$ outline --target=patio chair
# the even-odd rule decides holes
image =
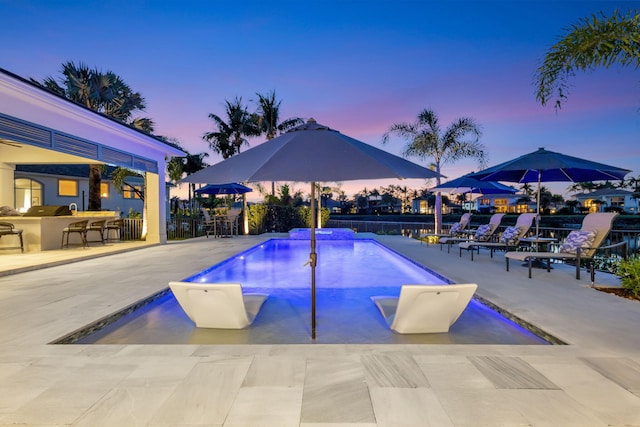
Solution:
[[[576,268],[576,279],[580,280],[580,272],[581,260],[587,260],[590,267],[592,283],[594,279],[595,271],[591,262],[598,249],[610,248],[625,245],[626,241],[614,245],[602,246],[612,227],[613,221],[618,214],[613,212],[608,213],[591,213],[585,216],[580,230],[571,231],[557,252],[528,252],[510,251],[505,253],[506,266],[506,270],[509,271],[509,260],[511,259],[523,262],[528,262],[528,278],[532,277],[533,260],[546,260],[547,273],[551,271],[551,260],[555,260],[574,261]]]
[[[438,333],[448,332],[449,328],[457,320],[469,303],[477,288],[477,284],[452,284],[450,285],[402,285],[399,297],[375,296],[371,297],[388,324],[391,330],[401,334]]]
[[[449,254],[452,245],[456,243],[460,243],[472,240],[478,242],[488,242],[492,240],[505,214],[499,213],[491,216],[488,224],[484,224],[478,227],[472,239],[470,233],[468,237],[446,237],[439,240],[441,251],[444,244],[447,244]]]
[[[14,224],[6,222],[0,222],[0,239],[2,236],[15,235],[19,237],[20,245],[21,252],[24,253],[23,233],[23,229],[16,229]],[[0,249],[16,249],[19,247],[4,247]]]
[[[209,235],[209,234],[213,234],[215,238],[216,236],[216,223],[215,219],[212,218],[209,213],[205,208],[200,208],[201,212],[203,216],[203,223],[205,231],[205,234],[208,239]]]
[[[87,237],[90,232],[95,232],[99,233],[100,239],[101,244],[105,244],[104,234],[104,230],[106,225],[106,220],[98,220],[90,223],[89,224],[86,229],[86,233]],[[89,240],[86,241],[89,242]]]
[[[501,234],[497,242],[483,242],[471,241],[463,242],[458,245],[459,249],[459,256],[462,257],[462,251],[465,250],[470,251],[472,262],[474,259],[474,252],[479,250],[482,247],[486,248],[490,250],[490,256],[493,257],[493,253],[497,250],[505,250],[514,249],[519,246],[520,240],[527,235],[532,225],[536,215],[533,213],[524,213],[519,215],[514,226],[507,227]]]
[[[420,235],[420,240],[422,244],[423,238],[427,237],[450,238],[455,237],[459,237],[463,235],[469,224],[471,216],[471,213],[466,213],[461,216],[459,221],[451,226],[449,233],[426,233]],[[427,243],[428,245],[428,238]]]
[[[83,247],[88,247],[88,243],[86,237],[88,220],[83,220],[70,223],[68,226],[63,229],[61,249],[69,246],[69,235],[75,233],[79,234],[82,242]],[[65,242],[65,235],[66,237],[66,245]]]
[[[228,329],[243,329],[252,324],[268,295],[253,293],[243,293],[241,283],[220,283],[210,284],[206,283],[170,282],[169,285],[178,302],[186,314],[198,327],[205,328]]]

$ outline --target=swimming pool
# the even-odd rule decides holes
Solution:
[[[420,266],[385,247],[374,240],[366,239],[352,240],[317,240],[318,262],[316,272],[316,287],[321,288],[393,288],[412,283],[435,284],[448,284],[448,280],[434,272]],[[186,282],[216,283],[225,282],[240,282],[245,289],[257,289],[268,291],[277,288],[308,288],[310,284],[309,267],[304,265],[309,257],[309,240],[272,239],[264,243],[249,249],[221,263],[185,279]]]
[[[309,267],[304,265],[309,255],[309,240],[272,239],[182,280],[192,282],[240,282],[245,292],[265,292],[270,295],[251,327],[241,330],[223,330],[196,328],[183,311],[171,293],[166,292],[154,300],[101,329],[76,341],[76,343],[119,344],[271,344],[316,343],[418,343],[537,344],[549,344],[545,340],[476,300],[472,300],[465,311],[447,333],[406,335],[396,334],[391,331],[369,297],[376,295],[398,295],[402,284],[448,284],[448,279],[402,256],[373,240],[365,239],[343,240],[321,240],[317,241],[318,263],[316,272],[318,337],[314,342],[310,338],[310,280]]]

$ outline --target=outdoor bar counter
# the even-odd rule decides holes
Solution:
[[[111,220],[116,218],[116,213],[111,211],[86,211],[84,212],[78,212],[74,215],[54,216],[4,216],[0,217],[0,221],[7,222],[14,224],[15,228],[23,230],[24,252],[34,252],[50,250],[60,250],[61,246],[63,229],[73,222],[84,220],[91,222],[99,220]],[[11,247],[19,247],[19,240],[18,236],[5,236],[0,239],[0,249]],[[80,237],[78,233],[71,233],[69,237],[69,245],[75,245],[82,244]],[[98,239],[97,233],[89,233],[87,238],[91,241]]]

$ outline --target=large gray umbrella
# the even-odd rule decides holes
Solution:
[[[540,210],[540,194],[541,182],[585,182],[605,180],[622,180],[629,170],[603,164],[539,148],[538,150],[478,172],[473,175],[477,179],[488,181],[501,181],[523,183],[537,182],[536,236],[538,236],[538,223],[537,216]]]
[[[364,143],[318,123],[313,119],[309,119],[306,123],[292,129],[286,133],[260,145],[186,177],[183,182],[215,184],[233,182],[290,181],[311,182],[311,209],[312,213],[310,238],[311,242],[309,263],[311,267],[311,319],[312,339],[316,338],[315,270],[317,262],[315,229],[316,219],[315,183],[320,182],[393,178],[433,178],[439,176],[436,172]]]

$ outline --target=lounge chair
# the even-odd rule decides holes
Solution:
[[[169,285],[178,302],[186,314],[198,327],[205,328],[230,329],[240,329],[245,328],[252,324],[268,295],[263,294],[243,293],[240,283],[217,283],[213,284],[184,282],[170,282]]]
[[[458,237],[463,235],[469,224],[471,216],[471,213],[464,213],[461,217],[458,223],[453,224],[450,229],[449,233],[431,233],[421,234],[420,237],[421,243],[425,237],[439,237],[437,238],[446,237]],[[428,245],[428,238],[427,243]]]
[[[500,213],[491,216],[489,223],[479,226],[475,232],[473,239],[469,237],[446,237],[439,240],[441,251],[444,244],[446,244],[448,248],[448,252],[450,252],[451,246],[456,243],[460,243],[472,240],[478,242],[488,242],[492,240],[500,224],[504,214]]]
[[[493,257],[493,253],[497,250],[505,250],[514,249],[520,244],[520,240],[528,234],[536,215],[533,213],[523,213],[518,216],[515,226],[507,227],[502,233],[498,242],[481,242],[471,241],[463,242],[458,245],[459,249],[459,256],[462,257],[462,251],[466,250],[471,252],[471,260],[474,261],[474,252],[481,247],[488,248],[490,251],[490,256]]]
[[[438,333],[448,332],[449,328],[459,317],[470,301],[477,288],[477,284],[454,284],[450,285],[402,285],[399,297],[375,296],[371,298],[378,308],[389,325],[391,330],[401,334]]]
[[[603,247],[602,244],[612,228],[613,220],[619,214],[611,212],[612,213],[591,213],[585,216],[580,230],[572,231],[567,237],[564,242],[560,247],[558,252],[526,252],[510,251],[505,254],[507,272],[509,269],[509,260],[528,261],[528,277],[532,278],[532,272],[533,260],[547,260],[547,273],[551,270],[551,259],[566,260],[573,260],[576,266],[576,279],[580,280],[580,260],[586,260],[591,261],[597,250],[622,246],[625,242]],[[591,278],[593,282],[595,272],[592,266],[591,271]]]

